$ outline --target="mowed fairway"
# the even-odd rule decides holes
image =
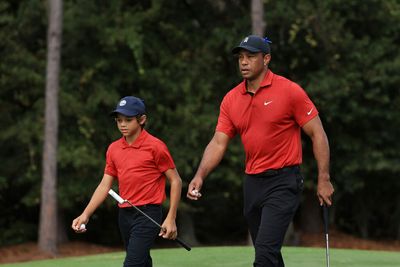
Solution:
[[[157,249],[152,251],[153,263],[154,267],[172,267],[183,266],[198,267],[202,266],[213,267],[252,267],[253,251],[252,247],[196,247],[190,252],[180,248],[172,249]],[[331,267],[400,267],[400,252],[365,251],[359,250],[331,249]],[[12,267],[99,267],[122,266],[124,256],[123,252],[96,255],[47,260],[10,264],[0,264],[1,267],[11,266]],[[321,248],[311,248],[285,247],[283,250],[285,261],[287,267],[322,267],[326,266],[325,257],[325,250]]]

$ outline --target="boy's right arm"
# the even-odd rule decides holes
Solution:
[[[94,212],[107,197],[108,196],[108,192],[111,188],[114,178],[114,177],[107,174],[104,174],[104,175],[101,181],[93,194],[89,203],[81,215],[74,219],[71,226],[74,231],[78,233],[82,233],[86,231],[86,229],[80,229],[81,224],[87,224],[89,220],[90,217]]]
[[[225,152],[228,146],[230,139],[228,135],[222,132],[217,131],[214,135],[210,142],[207,146],[205,150],[201,161],[197,171],[194,177],[190,183],[188,187],[187,197],[192,200],[198,200],[201,196],[200,191],[204,180],[209,173],[219,164],[222,159]]]

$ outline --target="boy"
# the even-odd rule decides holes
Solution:
[[[163,226],[162,231],[147,218],[125,203],[119,205],[119,228],[125,245],[126,255],[123,267],[134,266],[141,266],[152,267],[152,260],[150,254],[150,249],[157,235],[170,239],[177,238],[176,215],[181,193],[182,181],[176,169],[172,158],[165,144],[160,140],[148,133],[144,127],[147,118],[143,99],[131,96],[127,96],[120,100],[115,110],[111,113],[115,118],[118,128],[122,135],[120,139],[112,143],[108,148],[106,156],[106,164],[103,178],[94,193],[89,203],[81,215],[72,221],[72,227],[75,232],[82,233],[87,230],[81,224],[87,224],[91,215],[106,198],[114,180],[118,180],[119,188],[119,193],[122,198],[128,200]],[[167,177],[170,183],[170,204],[169,211],[163,223],[161,224],[162,216],[162,203],[165,199],[165,182]]]

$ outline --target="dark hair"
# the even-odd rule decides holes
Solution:
[[[140,124],[140,121],[139,123],[141,117],[147,114],[139,114],[135,116],[136,119],[140,125],[142,129],[144,128],[146,123],[142,124]]]

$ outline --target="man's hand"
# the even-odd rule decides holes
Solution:
[[[192,200],[198,200],[202,195],[200,192],[203,182],[202,178],[196,177],[192,179],[192,180],[188,187],[187,198],[191,199]]]
[[[329,179],[324,178],[320,178],[318,179],[317,194],[321,207],[322,206],[325,204],[328,206],[331,206],[332,204],[332,196],[334,192],[334,188]]]

